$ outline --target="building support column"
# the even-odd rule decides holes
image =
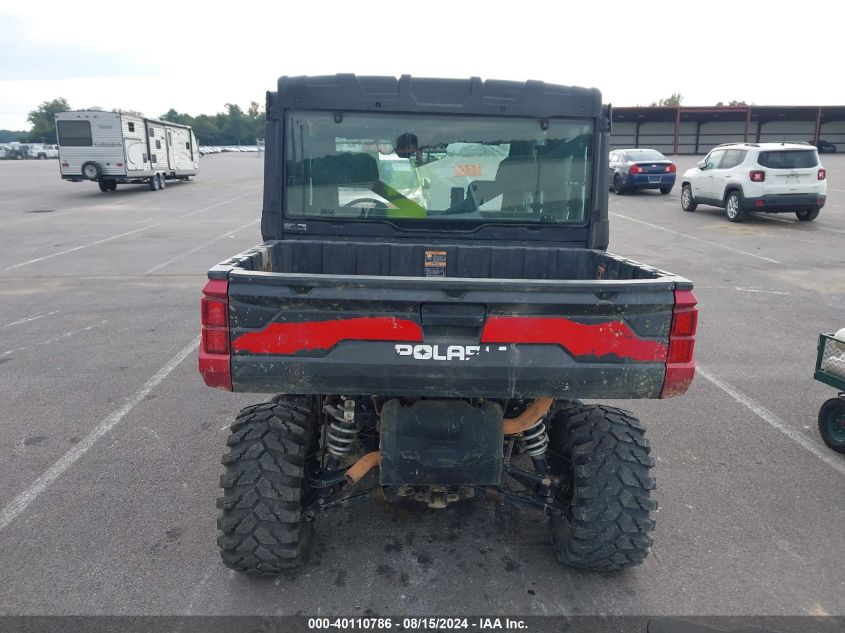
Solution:
[[[747,143],[749,139],[748,139],[750,124],[750,120],[751,110],[749,106],[746,111],[745,123],[744,138],[744,142]]]
[[[680,128],[681,110],[680,106],[677,106],[676,111],[675,123],[674,146],[674,154],[677,155],[678,154],[679,140]]]
[[[700,137],[700,130],[703,123],[699,120],[697,123],[695,143],[695,152],[694,150],[695,155],[699,155]]]
[[[822,107],[820,106],[817,111],[817,114],[815,127],[814,138],[813,142],[815,146],[818,146],[819,142],[820,131],[822,111]]]

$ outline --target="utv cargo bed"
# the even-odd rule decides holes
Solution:
[[[291,393],[327,393],[500,398],[519,397],[658,398],[682,392],[693,375],[688,364],[668,363],[673,311],[689,307],[692,285],[687,279],[597,250],[550,247],[443,245],[433,248],[420,243],[271,241],[212,268],[206,294],[226,298],[228,305],[231,387],[235,391],[268,392],[283,388]],[[225,377],[205,372],[212,382]]]

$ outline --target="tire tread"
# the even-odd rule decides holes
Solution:
[[[650,514],[658,507],[650,492],[655,489],[655,481],[649,473],[654,464],[643,426],[629,411],[602,405],[581,405],[558,411],[552,427],[552,446],[562,454],[570,456],[574,475],[573,511],[569,519],[558,517],[551,519],[552,540],[559,561],[570,566],[592,570],[613,571],[641,564],[650,552],[654,522]]]
[[[240,572],[252,575],[273,576],[296,567],[305,559],[310,541],[311,523],[304,521],[302,514],[303,490],[306,456],[314,432],[310,410],[303,399],[296,401],[289,400],[252,405],[242,410],[231,426],[231,432],[227,441],[228,451],[221,460],[226,469],[220,480],[222,494],[216,502],[220,512],[217,519],[218,545],[225,565]]]

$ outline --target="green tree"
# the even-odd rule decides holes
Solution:
[[[4,143],[14,141],[22,141],[29,133],[25,131],[0,130],[0,143]]]
[[[223,132],[229,143],[240,144],[250,142],[254,142],[250,139],[251,131],[248,120],[240,106],[230,103],[225,104],[226,112],[218,114],[220,118],[220,125]]]
[[[716,105],[716,107],[737,106],[747,106],[748,104],[743,100],[732,100],[726,103],[719,101]]]
[[[178,113],[175,109],[171,108],[168,112],[158,117],[162,120],[184,125],[192,125],[193,119],[194,118],[187,114],[182,114]]]
[[[650,107],[663,106],[679,106],[683,100],[683,96],[679,93],[672,93],[670,97],[663,99],[661,99],[657,102],[652,102]]]
[[[32,142],[39,142],[51,144],[57,143],[56,136],[54,115],[59,112],[64,112],[72,109],[66,99],[62,98],[58,98],[51,101],[46,101],[41,104],[34,110],[29,113],[27,119],[33,125],[25,140]]]
[[[220,145],[253,144],[256,138],[263,138],[265,126],[263,107],[257,102],[252,101],[245,113],[238,104],[225,103],[225,111],[212,115],[203,114],[195,116],[179,112],[172,108],[158,118],[163,120],[190,126],[193,128],[198,140],[201,145]]]
[[[265,119],[263,110],[258,102],[252,101],[246,114],[251,131],[252,137],[256,139],[265,137]]]

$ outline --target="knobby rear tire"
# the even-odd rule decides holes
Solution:
[[[550,432],[549,463],[553,472],[570,478],[571,484],[559,500],[569,504],[569,510],[564,517],[553,517],[550,522],[551,537],[558,560],[563,564],[589,570],[614,571],[641,564],[648,555],[652,542],[651,533],[655,526],[650,514],[657,509],[657,502],[650,497],[656,483],[649,473],[654,464],[643,425],[629,412],[615,407],[592,405],[573,405],[560,409],[553,415]]]
[[[315,450],[317,425],[312,422],[312,412],[306,398],[289,398],[285,400],[260,404],[243,409],[231,427],[231,433],[227,443],[229,450],[221,460],[227,469],[221,479],[222,496],[218,500],[218,544],[223,562],[226,566],[249,575],[272,576],[297,567],[306,559],[312,537],[313,523],[303,518],[303,508],[313,499],[305,477],[306,463]]]

